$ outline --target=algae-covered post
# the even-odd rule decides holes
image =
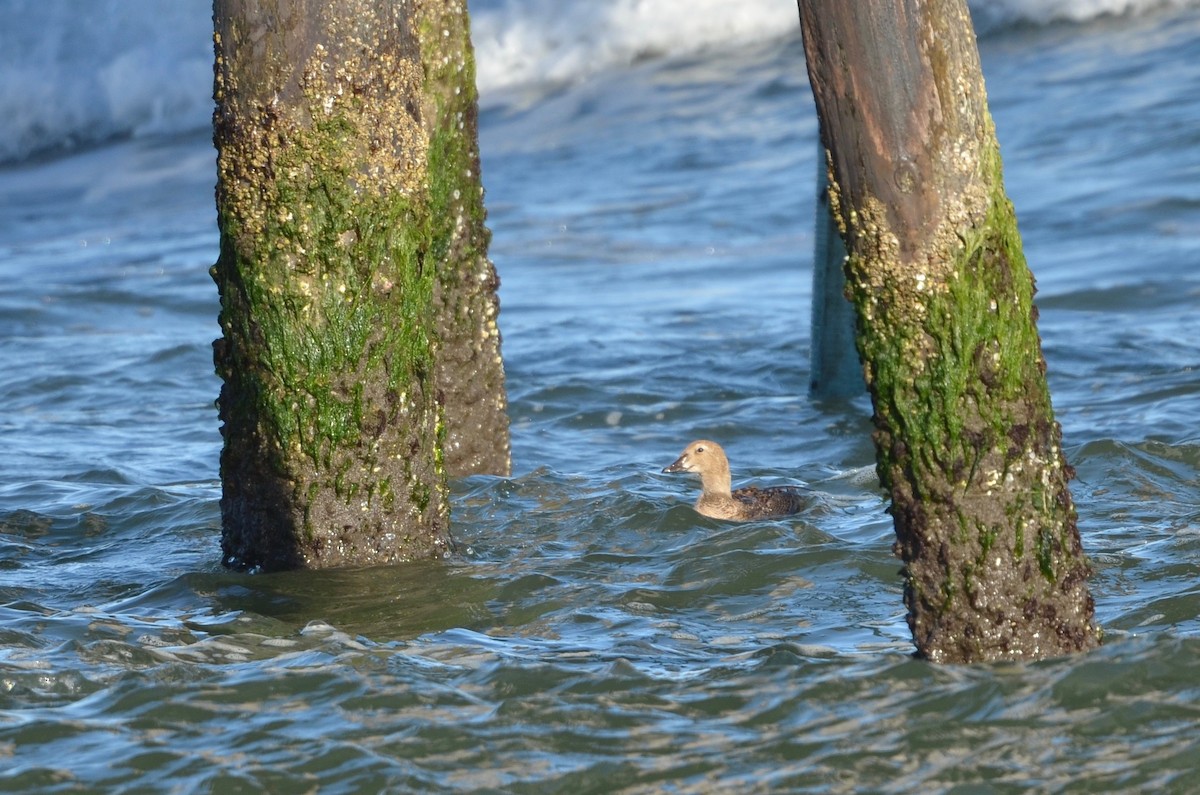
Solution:
[[[215,140],[218,156],[217,210],[222,246],[212,273],[220,291],[222,338],[215,343],[215,365],[221,377],[223,554],[227,566],[272,570],[300,566],[366,565],[441,555],[450,548],[447,472],[508,472],[509,443],[496,317],[496,277],[488,259],[476,135],[474,74],[464,1],[378,3],[367,0],[215,0]]]
[[[1054,420],[1037,329],[1033,279],[1025,263],[1013,209],[1004,191],[998,147],[987,103],[973,31],[965,0],[878,0],[864,4],[837,0],[798,0],[808,68],[829,167],[831,204],[850,253],[846,282],[857,313],[857,341],[872,399],[879,476],[891,499],[899,555],[903,561],[909,622],[919,654],[933,660],[951,662],[1038,658],[1087,649],[1099,642],[1086,581],[1091,571],[1082,549],[1068,482],[1072,473],[1061,452],[1061,430]]]
[[[497,323],[499,280],[487,254],[491,234],[485,225],[484,192],[480,178],[475,75],[466,0],[413,0],[425,78],[420,115],[429,143],[428,156],[432,253],[439,267],[434,297],[438,328],[437,382],[444,395],[447,435],[444,447],[447,472],[452,475],[510,474],[510,442],[504,374]]]

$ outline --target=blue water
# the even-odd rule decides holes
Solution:
[[[1028,665],[937,667],[912,660],[888,516],[874,476],[866,400],[820,404],[807,397],[816,124],[790,2],[593,3],[552,15],[541,1],[473,3],[483,105],[480,132],[513,426],[514,476],[454,482],[454,532],[468,553],[451,561],[378,570],[243,576],[219,567],[217,384],[210,361],[216,327],[214,161],[207,125],[208,4],[132,1],[119,3],[19,3],[0,37],[0,159],[0,643],[0,790],[18,792],[861,792],[1190,792],[1200,768],[1200,312],[1200,9],[1194,3],[998,2],[973,5],[1009,185],[1035,275],[1051,388],[1062,425],[1105,643],[1095,654]],[[690,507],[696,484],[658,472],[696,436],[722,440],[740,479],[809,484],[823,496],[794,520],[730,525],[699,518]]]

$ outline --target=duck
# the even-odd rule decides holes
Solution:
[[[690,442],[676,461],[663,469],[663,473],[698,473],[701,478],[702,492],[695,505],[695,511],[707,517],[724,520],[743,521],[780,517],[797,513],[810,502],[797,487],[784,486],[763,488],[750,486],[731,491],[731,474],[727,456],[720,444],[710,440],[703,439]]]

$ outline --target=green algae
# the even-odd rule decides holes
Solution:
[[[226,557],[246,566],[265,556],[268,567],[380,562],[442,553],[450,547],[444,397],[439,378],[439,294],[447,292],[441,277],[460,253],[458,213],[451,212],[453,199],[474,194],[483,213],[478,172],[462,166],[475,144],[454,141],[456,129],[425,130],[423,117],[432,91],[418,38],[397,25],[396,9],[359,2],[358,8],[322,11],[317,38],[307,44],[284,33],[265,39],[301,62],[288,66],[281,52],[268,56],[265,70],[245,61],[255,37],[234,26],[218,27],[215,135],[218,146],[218,208],[223,254],[212,272],[221,294],[223,339],[215,345],[214,359],[225,384],[220,402],[226,445],[222,455]],[[286,542],[290,534],[296,538],[296,552],[264,552],[256,547]],[[294,82],[281,91],[270,82],[273,68]],[[404,24],[419,22],[426,8],[418,3]],[[239,91],[238,78],[257,82]]]
[[[940,266],[920,274],[878,261],[897,252],[885,242],[861,248],[847,265],[850,295],[858,308],[860,347],[874,398],[879,476],[893,499],[899,549],[905,561],[906,598],[918,648],[940,659],[982,659],[1028,653],[1039,655],[1059,642],[1091,646],[1098,635],[1088,612],[1075,624],[1074,615],[1092,602],[1081,585],[1091,570],[1080,548],[1075,514],[1066,484],[1070,472],[1062,458],[1036,325],[1033,279],[1026,264],[1013,208],[1004,192],[998,152],[994,146],[982,157],[989,201],[979,219],[960,234],[952,249],[934,257]],[[1022,638],[1023,615],[1034,613],[1043,621],[1057,612],[1067,618],[1053,629],[1058,639]]]
[[[254,336],[261,341],[264,371],[255,409],[258,416],[275,418],[278,450],[299,449],[315,466],[330,467],[332,451],[359,443],[364,422],[364,383],[353,376],[383,370],[389,392],[399,394],[431,371],[434,357],[430,324],[434,271],[423,264],[430,244],[428,212],[405,196],[368,194],[356,187],[357,165],[345,152],[351,125],[343,118],[333,118],[301,131],[275,153],[273,196],[266,204],[287,210],[267,214],[264,229],[252,238],[256,246],[242,257],[241,282],[247,304],[256,308]],[[355,494],[338,478],[335,491],[347,500]]]
[[[961,242],[943,286],[931,280],[920,289],[897,292],[894,304],[920,300],[920,312],[889,312],[885,325],[863,327],[860,342],[863,358],[871,363],[872,379],[882,404],[876,410],[904,435],[907,453],[913,456],[916,496],[931,497],[938,492],[921,474],[934,472],[933,480],[940,483],[942,471],[953,470],[960,490],[977,478],[984,438],[992,445],[1008,447],[1007,432],[1018,421],[1011,408],[1025,398],[1029,389],[1041,389],[1036,397],[1048,405],[1039,340],[1033,321],[1033,282],[1024,258],[1014,211],[1003,190],[998,153],[993,153],[989,177],[993,192],[987,216]],[[881,481],[890,489],[895,461],[889,448],[879,466]],[[872,266],[852,263],[851,270]]]

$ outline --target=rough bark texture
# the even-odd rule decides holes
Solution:
[[[987,104],[973,31],[964,0],[880,0],[870,3],[798,0],[808,65],[830,171],[831,204],[851,255],[847,265],[848,293],[856,307],[859,349],[873,402],[879,476],[889,495],[904,572],[908,618],[919,654],[939,662],[1038,658],[1090,648],[1099,641],[1086,581],[1089,575],[1067,483],[1072,474],[1061,453],[1061,431],[1053,417],[1036,323],[1033,280],[1024,260],[1013,209],[1004,192],[998,148]]]
[[[372,2],[368,0],[215,0],[214,11],[216,53],[214,139],[218,153],[217,202],[222,251],[212,273],[221,294],[222,338],[215,343],[215,365],[224,382],[218,403],[225,442],[221,462],[224,561],[232,567],[273,570],[298,566],[364,565],[442,555],[451,547],[444,449],[448,435],[494,432],[488,443],[500,456],[476,456],[461,469],[508,471],[508,437],[503,415],[503,380],[495,322],[495,280],[486,259],[479,169],[462,167],[460,153],[475,153],[474,122],[441,98],[459,88],[460,108],[474,107],[473,80],[465,18],[449,34],[443,19],[466,14],[462,3]],[[450,431],[448,419],[473,416],[458,385],[485,368],[489,421]],[[469,340],[477,345],[450,358],[457,364],[488,360],[466,377],[442,362],[443,352]]]

